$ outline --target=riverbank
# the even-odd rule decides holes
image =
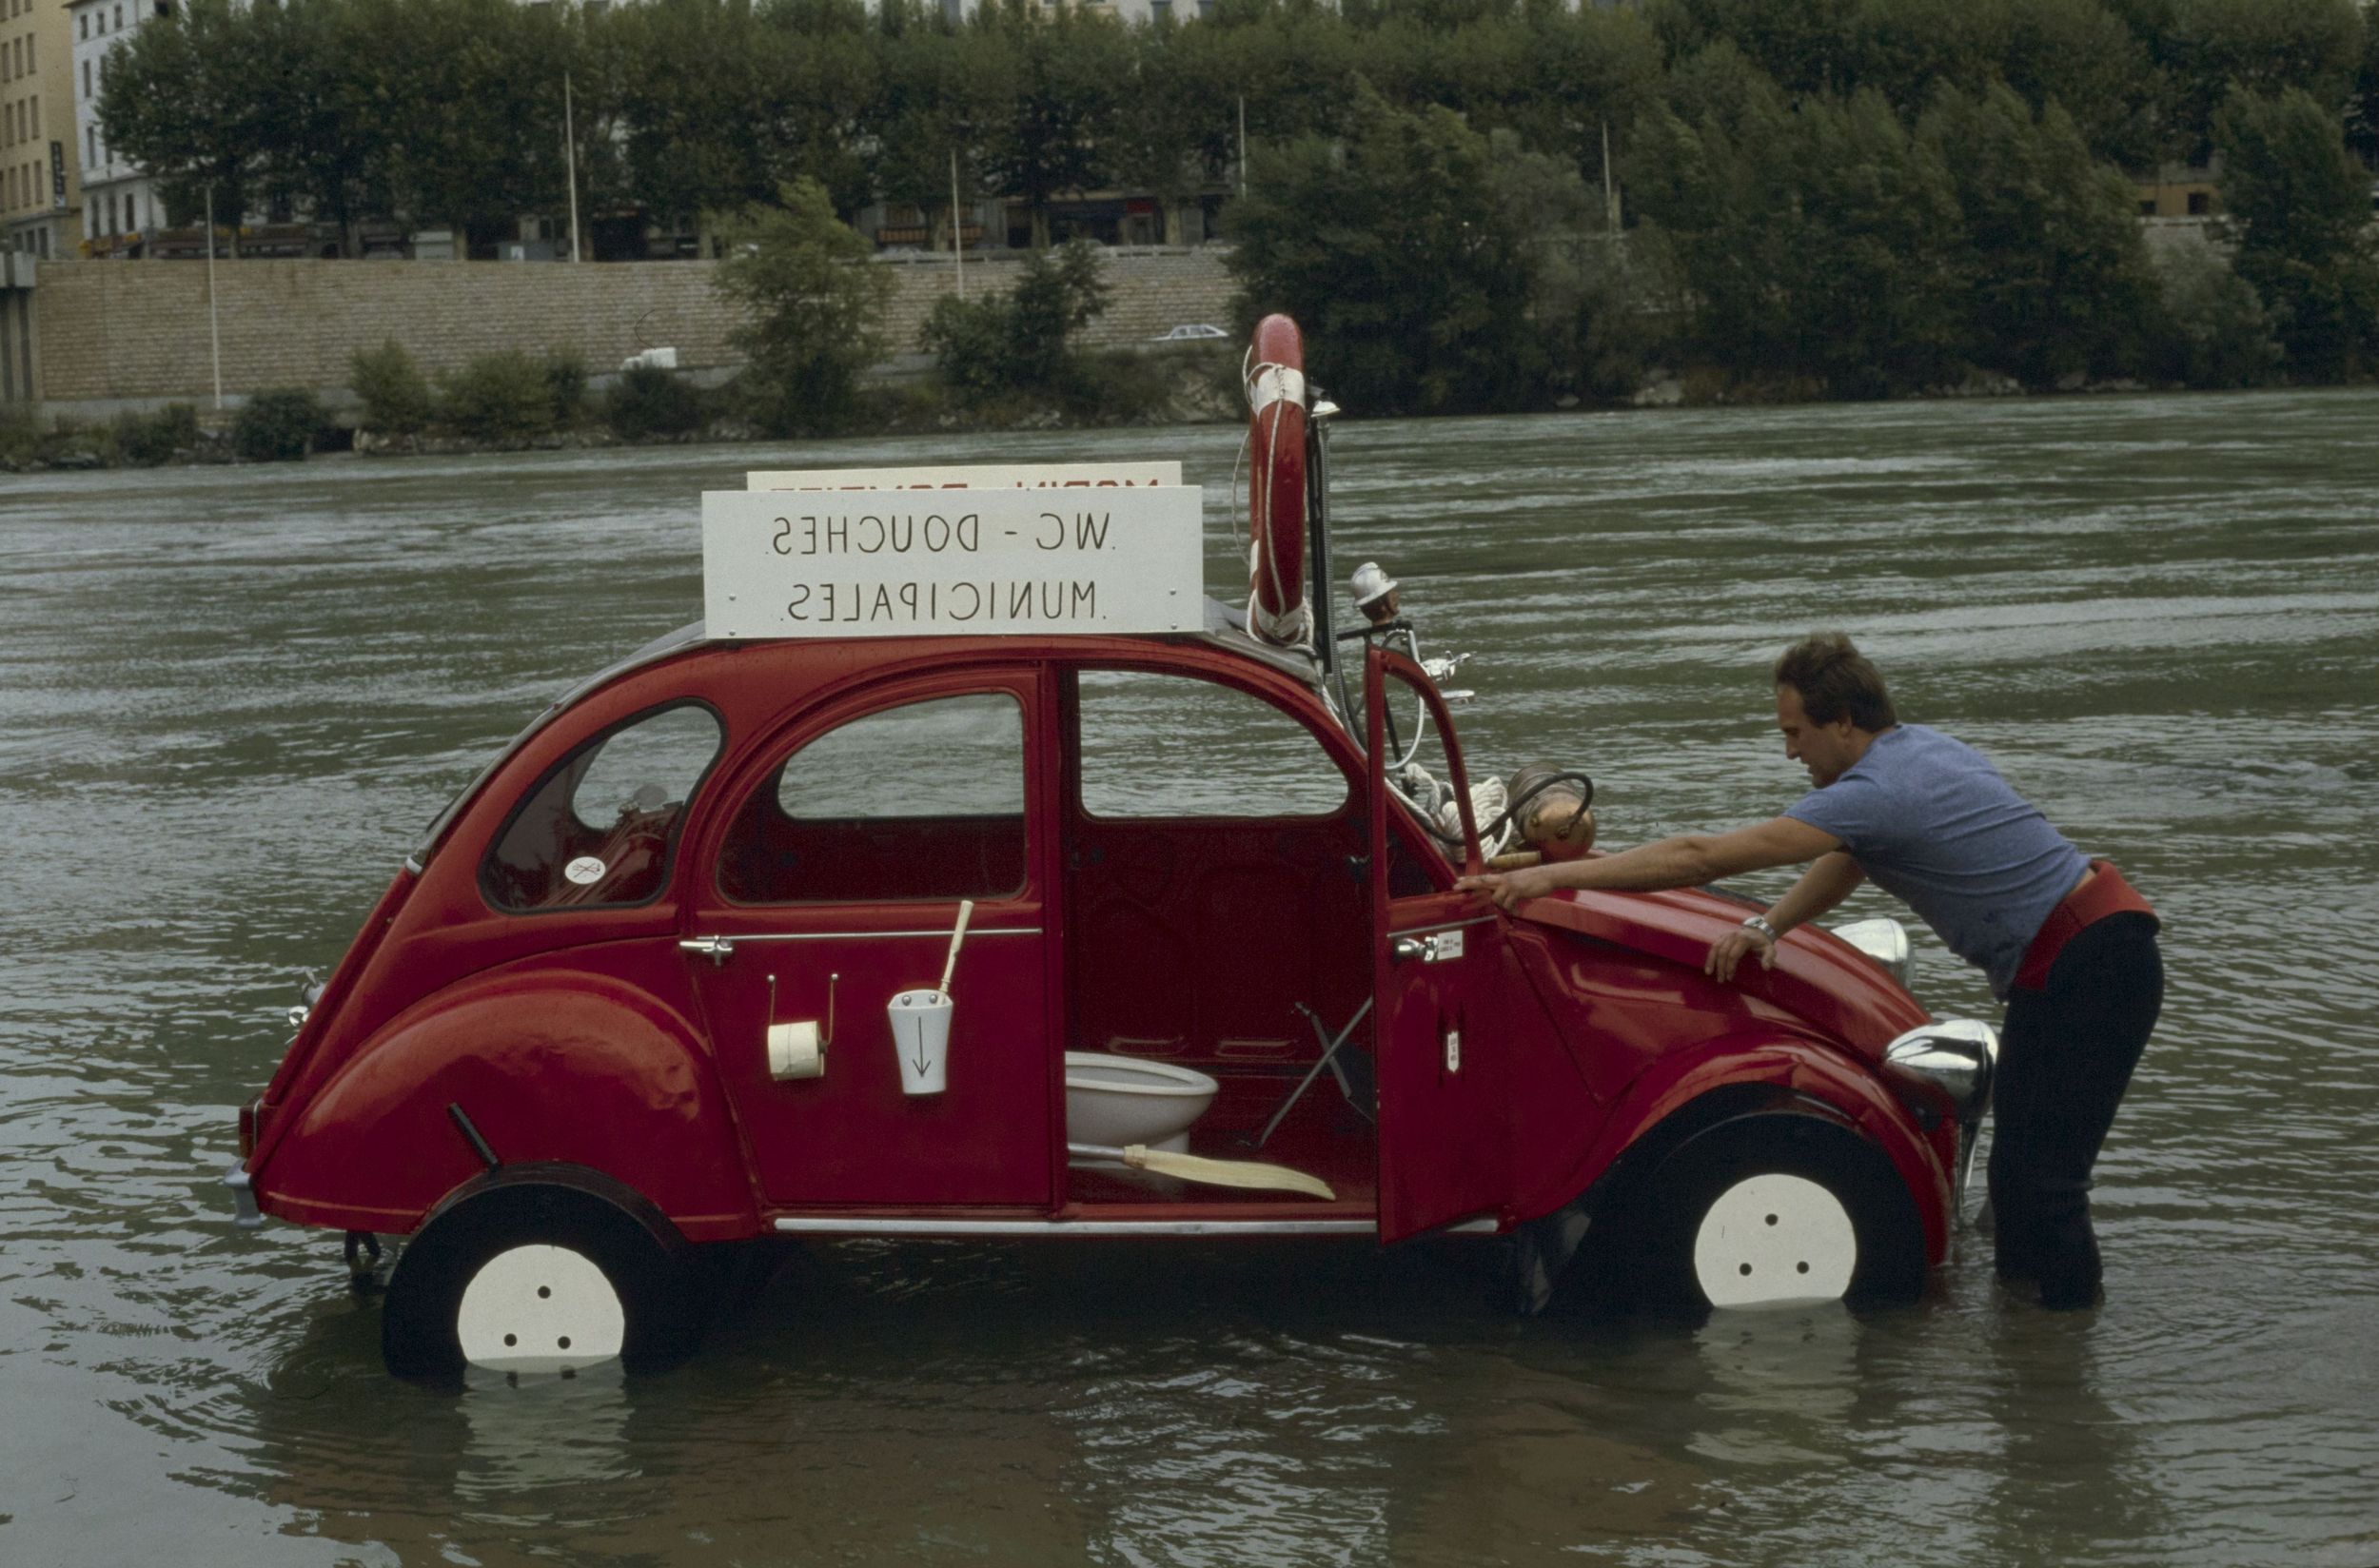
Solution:
[[[299,388],[239,399],[225,411],[201,413],[191,402],[120,412],[104,421],[60,416],[45,424],[21,410],[0,408],[0,472],[19,473],[220,464],[268,460],[243,449],[241,428],[266,397],[283,400],[279,422],[301,426],[278,431],[277,454],[288,458],[343,452],[383,458],[765,441],[788,439],[751,418],[743,391],[733,377],[650,371],[595,379],[568,396],[561,408],[480,410],[481,430],[438,425],[392,431],[355,422]],[[1214,340],[1086,355],[1079,382],[1062,396],[1002,396],[967,402],[940,382],[927,363],[896,362],[861,388],[850,421],[831,434],[887,438],[1214,423],[1244,418],[1237,382],[1237,343]],[[532,379],[530,396],[545,398],[546,383]]]
[[[860,416],[835,435],[855,439],[891,439],[1228,423],[1245,418],[1236,388],[1235,354],[1220,375],[1213,364],[1166,377],[1140,395],[1102,405],[1018,398],[966,407],[924,377],[881,382],[862,390]],[[1514,413],[1660,411],[1940,402],[2216,393],[2176,384],[2157,385],[2133,379],[2089,381],[2076,377],[2051,390],[2028,389],[2011,378],[1979,371],[1957,382],[1890,400],[1832,399],[1809,383],[1789,378],[1746,379],[1709,369],[1658,372],[1623,400],[1563,398],[1549,407]],[[325,425],[305,456],[351,452],[370,459],[440,458],[515,452],[548,452],[780,441],[788,439],[730,409],[667,428],[619,429],[597,419],[527,436],[483,437],[432,429],[396,433]],[[236,451],[228,417],[191,413],[187,438],[164,448],[126,438],[128,415],[108,422],[62,421],[46,431],[0,414],[0,473],[69,472],[163,466],[212,466],[252,461]],[[732,402],[732,383],[713,389],[689,388],[698,400]],[[2280,385],[2262,392],[2325,390]]]

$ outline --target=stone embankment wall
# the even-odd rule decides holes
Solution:
[[[394,340],[433,374],[494,350],[576,351],[599,376],[643,348],[674,346],[681,370],[719,370],[741,363],[730,341],[737,316],[713,286],[715,262],[590,264],[225,260],[214,268],[224,390],[228,400],[271,387],[306,386],[335,402],[345,398],[352,351]],[[37,379],[43,399],[54,405],[131,406],[209,398],[213,384],[206,265],[174,261],[43,263],[34,295]],[[1219,246],[1116,250],[1108,254],[1109,308],[1085,336],[1099,346],[1146,341],[1182,323],[1228,323],[1232,285]],[[947,257],[879,262],[898,282],[886,328],[895,358],[915,352],[916,335],[934,301],[959,286]],[[1011,287],[1019,260],[970,259],[964,270],[968,295]]]

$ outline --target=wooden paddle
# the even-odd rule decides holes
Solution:
[[[1296,1191],[1334,1202],[1334,1189],[1318,1178],[1286,1166],[1256,1162],[1222,1160],[1152,1149],[1141,1145],[1112,1147],[1069,1143],[1068,1151],[1073,1158],[1115,1161],[1130,1167],[1196,1183],[1249,1188]]]

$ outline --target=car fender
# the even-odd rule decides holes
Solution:
[[[436,1205],[484,1170],[484,1162],[448,1107],[457,1107],[501,1164],[557,1163],[587,1167],[644,1195],[690,1240],[714,1240],[753,1234],[758,1222],[738,1135],[710,1056],[688,1020],[644,989],[606,975],[576,970],[490,974],[442,993],[392,1020],[309,1099],[251,1176],[263,1210],[296,1222],[389,1233],[413,1232]]]
[[[1561,1207],[1604,1180],[1649,1134],[1706,1097],[1733,1088],[1751,1087],[1783,1090],[1832,1111],[1883,1150],[1917,1203],[1930,1264],[1945,1258],[1953,1221],[1948,1157],[1878,1075],[1832,1048],[1766,1032],[1718,1037],[1662,1058],[1635,1079],[1619,1098],[1600,1131],[1574,1161],[1548,1170],[1541,1186],[1521,1195],[1520,1213],[1532,1218]]]

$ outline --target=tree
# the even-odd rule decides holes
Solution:
[[[2284,352],[2271,335],[2271,321],[2253,290],[2212,245],[2186,240],[2159,248],[2153,259],[2161,294],[2161,332],[2153,349],[2157,375],[2202,389],[2262,385],[2277,377]]]
[[[986,172],[998,188],[1026,202],[1035,248],[1050,243],[1049,209],[1055,196],[1103,186],[1121,126],[1121,101],[1130,80],[1131,43],[1114,20],[1062,2],[1045,12],[1024,0],[996,0],[982,12],[984,31],[1006,31],[1015,63],[1013,91],[993,127],[986,149]]]
[[[1920,135],[1952,172],[1972,260],[1971,343],[1975,360],[2035,387],[2050,386],[2071,374],[2114,373],[2135,355],[2156,296],[2135,212],[2135,192],[2122,173],[2095,163],[2072,119],[2055,103],[2036,119],[2010,88],[1996,84],[1976,98],[1944,88],[1920,125]]]
[[[2234,88],[2262,97],[2277,97],[2291,89],[2303,90],[2326,109],[2344,105],[2362,59],[2364,23],[2357,0],[2177,0],[2167,44],[2168,63],[2175,77],[2176,147],[2195,162],[2217,137],[2214,121]]]
[[[1236,73],[1236,51],[1230,30],[1207,25],[1176,25],[1168,18],[1131,34],[1135,54],[1131,89],[1121,105],[1114,166],[1121,182],[1170,200],[1187,199],[1222,181],[1236,160],[1234,97],[1241,85]]]
[[[1529,320],[1534,271],[1528,245],[1498,201],[1498,183],[1508,173],[1489,142],[1442,107],[1407,113],[1359,83],[1343,141],[1307,135],[1254,162],[1250,195],[1226,210],[1226,224],[1240,242],[1228,263],[1239,280],[1244,318],[1282,309],[1298,318],[1311,345],[1310,372],[1349,406],[1370,414],[1519,406],[1543,388],[1546,354]]]
[[[1952,371],[1964,345],[1967,259],[1957,193],[1939,147],[1912,136],[1872,88],[1844,101],[1818,95],[1790,107],[1772,81],[1722,45],[1686,73],[1703,108],[1697,124],[1662,107],[1636,129],[1631,183],[1640,214],[1669,237],[1694,301],[1691,340],[1711,362],[1743,375],[1813,379],[1835,395],[1868,396],[1934,384]]]
[[[737,341],[747,354],[755,406],[764,423],[787,433],[830,430],[846,422],[855,406],[857,377],[883,354],[883,319],[893,286],[890,276],[868,263],[873,245],[837,220],[824,186],[806,176],[785,186],[777,205],[745,206],[721,227],[728,253],[718,269],[717,286],[747,313]]]
[[[2224,160],[2221,190],[2227,228],[2236,240],[2235,270],[2253,286],[2271,314],[2291,375],[2304,380],[2334,380],[2360,374],[2379,360],[2379,260],[2369,233],[2370,176],[2345,148],[2338,118],[2304,91],[2293,89],[2275,99],[2234,89],[2216,121],[2215,133]]]
[[[204,208],[210,192],[217,221],[233,225],[230,252],[237,255],[237,226],[259,168],[254,85],[263,74],[256,62],[252,19],[234,10],[227,0],[191,0],[176,17],[142,29],[108,55],[102,69],[101,132],[117,153],[162,180],[168,210],[187,219]]]
[[[632,197],[650,211],[677,216],[733,211],[770,203],[792,174],[776,136],[769,102],[783,72],[784,34],[762,26],[747,0],[655,0],[650,4],[618,7],[604,21],[614,39],[621,121],[627,130],[626,170]]]
[[[1009,293],[964,300],[949,295],[938,299],[920,335],[922,344],[935,356],[942,380],[962,403],[977,407],[1013,396],[1076,402],[1087,392],[1087,376],[1072,344],[1074,337],[1105,309],[1110,296],[1098,249],[1085,240],[1029,255]]]
[[[1007,29],[978,27],[955,33],[946,24],[913,22],[878,38],[879,66],[875,95],[866,114],[876,149],[872,167],[875,190],[884,200],[932,209],[950,198],[954,159],[962,194],[981,194],[993,182],[987,171],[1019,70],[1013,37]],[[903,18],[898,0],[890,0],[882,13],[889,25]]]

